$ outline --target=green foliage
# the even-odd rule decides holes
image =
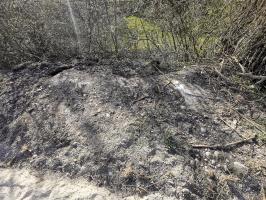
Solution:
[[[163,47],[164,39],[164,37],[167,37],[167,40],[171,40],[170,35],[170,33],[168,32],[163,33],[163,30],[157,25],[144,19],[134,16],[130,16],[125,18],[125,19],[127,23],[127,27],[132,35],[136,36],[135,37],[134,45],[129,48],[131,48],[135,50],[152,49],[150,50],[155,49],[159,47]],[[153,41],[153,37],[157,36],[157,42]]]
[[[228,2],[221,0],[207,1],[201,3],[197,1],[188,1],[185,3],[179,3],[169,0],[167,1],[157,1],[154,3],[147,3],[145,9],[140,11],[137,15],[127,17],[126,19],[128,27],[135,40],[134,47],[133,49],[140,49],[159,50],[159,53],[164,52],[181,54],[180,59],[190,60],[216,56],[215,55],[221,51],[221,37],[226,29],[231,25],[233,12],[237,3],[232,1]]]

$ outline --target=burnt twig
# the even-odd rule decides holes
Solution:
[[[262,76],[258,75],[254,75],[251,73],[240,73],[237,75],[249,78],[255,80],[260,80],[256,82],[255,85],[258,85],[264,82],[265,80],[266,82],[266,76],[260,75]]]
[[[223,151],[228,151],[238,147],[242,146],[246,144],[252,143],[256,143],[257,139],[257,135],[254,136],[243,140],[242,140],[235,142],[230,143],[223,145],[192,145],[192,148],[201,149],[220,150]]]

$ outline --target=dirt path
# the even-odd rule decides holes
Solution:
[[[0,199],[7,200],[30,200],[65,199],[108,199],[113,200],[121,198],[116,197],[106,190],[89,184],[84,180],[72,180],[53,175],[36,176],[31,172],[25,169],[0,169]]]
[[[136,196],[122,197],[122,195],[113,194],[108,190],[94,185],[90,183],[83,179],[71,179],[64,177],[60,175],[51,174],[41,175],[36,172],[25,169],[0,169],[0,200],[5,200],[63,200],[67,199],[72,200],[126,200],[146,200],[163,199],[167,199],[158,194],[152,194],[143,198]]]

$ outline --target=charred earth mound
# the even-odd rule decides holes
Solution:
[[[240,96],[217,81],[217,77],[212,77],[205,68],[193,67],[187,70],[167,69],[153,63],[123,61],[103,60],[102,61],[78,62],[70,64],[50,63],[25,63],[16,67],[11,71],[2,71],[0,79],[0,161],[2,168],[16,167],[33,169],[42,173],[48,171],[62,174],[72,178],[84,178],[125,197],[134,194],[144,198],[150,194],[161,194],[160,198],[169,199],[260,199],[264,192],[265,180],[265,150],[257,136],[263,128],[251,126],[245,119],[251,119],[256,112],[257,119],[265,117],[265,107],[258,105],[250,106],[244,95]],[[227,91],[231,94],[230,99],[227,95]]]

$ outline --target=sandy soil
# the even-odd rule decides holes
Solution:
[[[170,200],[174,198],[165,198],[158,194],[151,194],[143,198],[136,196],[122,197],[122,195],[113,194],[108,190],[94,185],[81,178],[77,179],[71,179],[58,174],[49,174],[41,175],[35,171],[36,172],[26,169],[13,169],[0,169],[0,199],[3,200],[67,200],[65,199],[74,200],[147,200],[160,199],[160,200],[169,199]]]

